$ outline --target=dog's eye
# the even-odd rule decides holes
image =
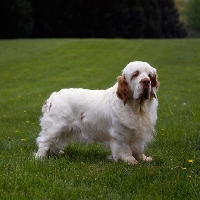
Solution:
[[[135,78],[139,75],[139,71],[137,71],[134,73],[133,74],[131,78],[131,81],[134,77]]]

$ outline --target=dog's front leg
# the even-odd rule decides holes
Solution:
[[[134,157],[138,160],[140,160],[150,162],[152,161],[152,157],[150,156],[151,157],[147,157],[144,153],[144,142],[140,142],[138,141],[136,142],[131,145],[132,152]]]
[[[110,146],[112,154],[112,159],[115,159],[113,160],[118,161],[120,159],[128,163],[128,164],[132,164],[133,165],[138,163],[138,162],[132,155],[132,151],[130,146],[124,142],[113,139],[112,139],[110,143]]]

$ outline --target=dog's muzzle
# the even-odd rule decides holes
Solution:
[[[145,78],[140,81],[140,82],[142,86],[143,90],[141,97],[141,100],[145,100],[150,98],[150,86],[151,82],[150,79],[146,78]]]

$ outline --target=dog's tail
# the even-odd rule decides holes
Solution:
[[[46,112],[50,112],[52,104],[52,102],[55,96],[56,96],[56,92],[53,92],[50,96],[44,103],[42,107],[42,113],[44,114]]]

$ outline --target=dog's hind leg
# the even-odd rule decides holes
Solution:
[[[50,139],[49,135],[47,135],[43,132],[45,131],[41,131],[39,135],[36,140],[38,146],[38,150],[36,154],[35,152],[35,158],[41,158],[45,157],[47,152],[50,148],[51,144],[53,143],[52,139]]]
[[[41,119],[41,124],[42,130],[36,140],[38,146],[38,150],[36,154],[35,152],[35,157],[37,158],[41,158],[45,157],[47,152],[50,150],[52,152],[57,153],[60,151],[58,150],[63,150],[66,145],[67,142],[70,138],[70,132],[65,130],[65,127],[63,127],[53,122],[49,123],[49,126],[43,126],[42,120]]]
[[[66,146],[71,139],[73,134],[71,133],[73,132],[68,129],[66,127],[63,131],[58,134],[57,138],[54,143],[50,146],[50,152],[52,152],[56,154],[64,154],[64,150]]]

